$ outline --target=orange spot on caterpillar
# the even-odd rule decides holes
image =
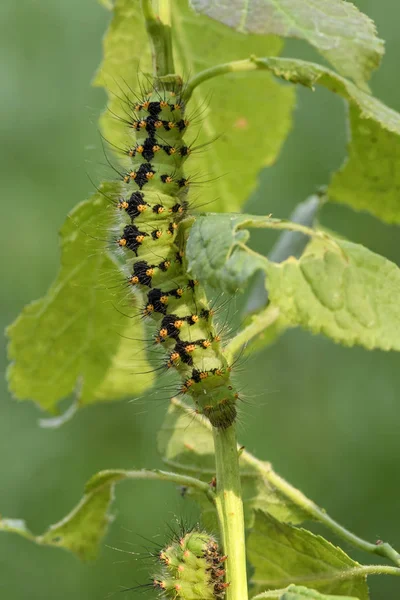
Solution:
[[[144,312],[144,315],[149,315],[154,312],[154,305],[150,304],[147,304],[145,308],[143,312]]]
[[[203,348],[207,349],[207,348],[211,346],[211,341],[207,340],[203,340],[202,344]]]
[[[171,129],[175,128],[175,123],[171,121],[169,122],[168,123],[168,128]]]
[[[154,268],[152,267],[146,270],[146,275],[150,277],[152,277],[154,274]]]
[[[135,285],[139,283],[139,278],[137,276],[133,276],[129,279],[129,283],[133,285]]]
[[[124,200],[120,200],[118,204],[118,208],[121,209],[127,209],[129,206],[128,202]]]
[[[173,322],[175,328],[179,329],[183,326],[184,322],[183,320],[176,320],[175,322],[174,320],[174,324]]]
[[[168,333],[167,329],[163,328],[164,329],[160,329],[159,334],[161,338],[166,338],[168,334]]]
[[[166,305],[167,304],[169,299],[167,295],[163,295],[162,297],[161,295],[160,301],[161,303]]]
[[[195,314],[194,314],[190,316],[190,321],[193,323],[197,323],[199,319],[199,316]]]
[[[145,101],[142,105],[142,107],[144,110],[148,110],[150,102],[149,101]]]
[[[180,110],[182,108],[181,104],[177,103],[175,104],[174,105],[174,109],[176,110]]]
[[[145,175],[147,180],[149,180],[153,178],[154,176],[154,172],[150,171],[151,172],[146,172],[146,174]]]
[[[127,242],[128,241],[124,238],[120,238],[122,239],[117,240],[118,245],[122,247],[126,246]]]
[[[152,152],[155,153],[161,150],[161,147],[158,145],[154,145],[152,148]]]
[[[154,122],[155,129],[156,128],[161,128],[163,126],[163,122],[160,120],[158,120]]]
[[[141,145],[138,145],[135,150],[136,150],[136,152],[140,154],[143,153],[144,149],[145,148]]]
[[[137,175],[138,174],[134,171],[132,171],[129,173],[129,177],[134,180],[136,179]]]
[[[196,345],[194,344],[187,344],[185,347],[185,351],[189,353],[193,352],[196,348]]]
[[[160,101],[160,107],[162,108],[166,108],[168,107],[168,103],[165,101]]]

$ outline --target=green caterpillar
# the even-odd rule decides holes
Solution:
[[[221,554],[216,540],[207,533],[195,529],[183,535],[159,553],[158,557],[162,565],[162,572],[153,579],[153,586],[162,592],[163,596],[167,598],[187,600],[209,600],[222,599],[229,584],[224,582],[225,571],[223,567],[227,557]]]
[[[157,325],[154,343],[162,345],[167,354],[165,365],[167,369],[176,369],[182,380],[181,393],[191,396],[198,412],[208,418],[215,428],[227,428],[234,422],[237,412],[235,407],[238,396],[231,384],[230,368],[223,354],[220,339],[213,324],[213,312],[210,308],[203,287],[188,275],[184,253],[185,233],[184,219],[188,211],[187,195],[191,182],[184,174],[183,167],[192,150],[184,143],[183,137],[189,125],[184,115],[185,109],[179,89],[175,91],[153,89],[142,101],[131,106],[133,115],[130,125],[135,134],[135,145],[125,152],[132,158],[131,169],[123,175],[122,194],[117,204],[121,217],[121,232],[116,242],[123,252],[128,271],[128,284],[144,291],[147,299],[141,315],[153,318]]]

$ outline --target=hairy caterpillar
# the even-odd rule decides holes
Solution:
[[[216,540],[209,533],[194,529],[177,537],[164,549],[159,552],[158,558],[162,566],[161,572],[154,577],[152,585],[162,592],[163,597],[186,600],[209,600],[222,599],[229,584],[224,582],[225,571],[224,566],[227,557],[221,554]]]
[[[208,418],[215,428],[228,428],[236,418],[236,402],[238,395],[231,384],[230,368],[223,354],[220,340],[213,323],[213,311],[209,306],[203,287],[188,275],[184,253],[185,239],[185,217],[188,210],[187,194],[192,180],[184,176],[183,167],[192,152],[182,139],[190,123],[185,118],[185,108],[180,87],[174,91],[156,88],[130,107],[133,114],[129,124],[135,134],[135,145],[125,151],[131,159],[130,169],[122,175],[122,193],[117,204],[121,218],[119,234],[114,242],[124,255],[129,285],[144,292],[146,300],[141,312],[142,316],[152,318],[158,328],[153,342],[162,346],[166,351],[165,368],[177,370],[182,381],[180,392],[189,395],[195,403],[197,412]]]

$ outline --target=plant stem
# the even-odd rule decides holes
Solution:
[[[224,349],[224,353],[227,359],[228,363],[232,362],[235,356],[239,351],[244,346],[253,338],[265,331],[269,327],[279,318],[280,309],[274,306],[270,306],[258,314],[254,315],[251,319],[249,324],[234,337]]]
[[[145,18],[146,28],[150,39],[153,61],[153,74],[156,86],[158,79],[174,72],[174,66],[171,33],[171,19],[170,0],[160,0],[159,9],[160,16],[155,15],[152,0],[142,0],[142,10]],[[168,88],[168,83],[163,85]]]
[[[390,544],[386,543],[374,544],[362,539],[341,525],[332,518],[322,509],[300,491],[282,478],[273,470],[270,464],[262,461],[245,451],[243,454],[243,460],[258,466],[267,481],[293,503],[300,508],[313,519],[322,523],[337,535],[359,549],[367,552],[387,558],[400,568],[400,555]]]
[[[217,76],[234,72],[253,71],[259,68],[256,63],[249,59],[239,61],[235,61],[218,65],[202,71],[193,77],[188,83],[185,89],[184,99],[188,101],[196,87],[206,81]]]
[[[308,498],[299,490],[277,474],[273,469],[270,463],[258,459],[248,451],[245,450],[241,452],[240,458],[242,466],[247,464],[257,468],[263,478],[272,488],[277,490],[285,498],[303,510],[310,518],[320,522],[340,537],[348,542],[355,547],[366,552],[386,558],[391,561],[400,568],[400,554],[390,544],[385,542],[377,544],[366,541],[353,533],[344,527],[327,514],[325,510],[321,508]],[[198,415],[193,415],[192,410],[181,401],[174,397],[171,401],[174,406],[188,415],[191,420],[195,420],[205,428],[211,430],[210,424]],[[241,447],[237,446],[238,452]]]
[[[226,563],[226,581],[230,583],[226,596],[226,600],[247,600],[248,596],[247,586],[244,519],[239,469],[238,455],[235,424],[226,429],[213,428],[215,451],[217,487],[215,500],[220,526],[224,551],[228,557]]]

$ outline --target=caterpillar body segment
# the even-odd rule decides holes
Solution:
[[[188,211],[187,195],[190,188],[190,178],[186,178],[183,167],[190,156],[190,148],[184,143],[184,135],[190,123],[185,119],[183,103],[175,92],[155,90],[142,101],[134,105],[131,124],[137,142],[126,152],[131,158],[130,169],[123,175],[122,194],[116,206],[120,217],[116,245],[123,254],[128,276],[128,283],[143,293],[145,300],[142,310],[143,316],[152,318],[156,327],[155,342],[164,348],[166,354],[165,367],[178,371],[182,381],[181,392],[192,397],[197,412],[206,416],[214,427],[227,428],[235,421],[237,396],[230,382],[230,369],[223,355],[220,341],[214,326],[212,315],[204,290],[199,282],[193,280],[188,273],[184,255],[185,229],[181,224]]]

